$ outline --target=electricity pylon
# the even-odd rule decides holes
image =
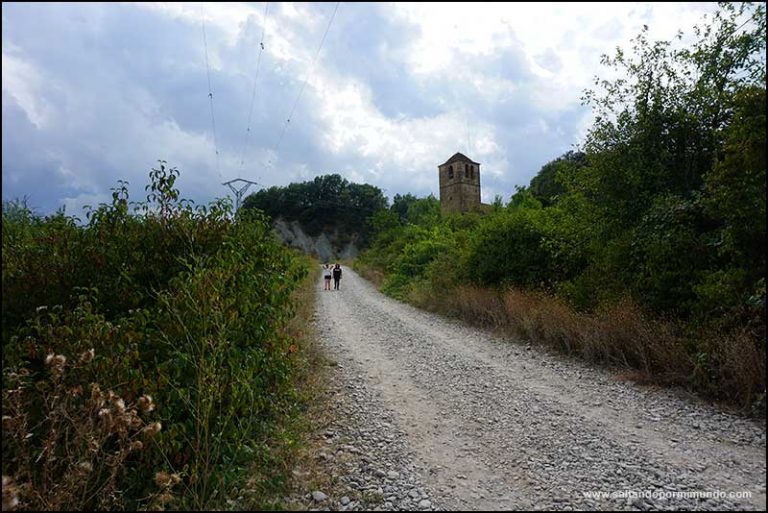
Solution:
[[[222,184],[227,186],[234,192],[236,200],[236,207],[235,212],[238,211],[241,203],[242,197],[247,190],[251,185],[261,185],[256,182],[239,178],[224,182]],[[232,184],[236,182],[244,182],[244,185],[238,189]]]

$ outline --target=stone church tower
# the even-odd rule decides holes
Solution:
[[[438,166],[439,172],[439,178],[441,213],[446,214],[457,212],[480,211],[482,208],[481,204],[479,163],[473,161],[461,153],[456,153],[444,163]]]

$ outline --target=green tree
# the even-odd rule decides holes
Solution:
[[[393,203],[391,207],[391,210],[396,213],[403,222],[407,222],[408,218],[408,212],[410,205],[417,201],[417,197],[409,193],[405,195],[396,194],[393,199]]]
[[[379,211],[388,207],[388,201],[380,189],[371,185],[350,183],[338,174],[331,174],[316,177],[311,181],[300,183],[292,183],[285,187],[274,186],[254,193],[245,198],[241,208],[245,211],[256,209],[263,212],[274,220],[281,218],[287,221],[298,221],[309,235],[318,235],[324,231],[332,232],[337,229],[349,236],[357,234],[361,243],[365,244],[369,241],[372,228],[370,220]]]
[[[419,225],[428,226],[432,226],[438,223],[440,219],[440,201],[431,194],[425,198],[420,198],[410,203],[408,207],[407,216],[408,222]]]
[[[567,191],[565,181],[568,177],[576,174],[580,169],[586,165],[586,154],[578,151],[569,151],[556,159],[545,164],[537,174],[531,181],[528,189],[534,197],[546,206],[552,205],[562,195]]]
[[[695,302],[709,296],[710,309],[728,290],[747,290],[757,275],[764,274],[765,263],[755,256],[765,249],[753,241],[764,239],[764,200],[758,190],[765,192],[764,157],[765,117],[755,113],[764,113],[765,75],[765,6],[761,4],[721,4],[720,10],[701,27],[694,28],[697,39],[691,46],[681,48],[666,41],[649,41],[647,26],[635,40],[631,56],[618,49],[614,57],[603,56],[603,63],[614,69],[618,79],[596,81],[601,93],[586,91],[584,100],[592,105],[597,118],[584,144],[588,164],[575,175],[564,177],[568,194],[582,197],[594,206],[590,209],[592,248],[585,276],[592,275],[601,289],[631,289],[647,305],[684,314],[707,310]],[[721,281],[724,288],[718,294],[716,282]],[[747,273],[736,269],[747,266]]]
[[[696,288],[702,302],[701,309],[705,311],[748,308],[764,320],[766,256],[766,141],[766,90],[760,87],[748,87],[738,92],[734,101],[733,121],[723,132],[724,149],[722,157],[704,177],[705,184],[703,202],[706,213],[718,227],[707,235],[707,242],[719,262]]]
[[[548,284],[551,276],[549,271],[550,257],[542,243],[546,234],[541,224],[541,209],[516,208],[485,219],[469,243],[468,254],[463,273],[472,281],[484,285],[512,284],[516,286],[538,288]]]
[[[750,85],[765,85],[765,7],[761,4],[723,4],[711,22],[695,29],[699,40],[690,48],[675,49],[669,41],[650,42],[646,27],[634,41],[633,56],[627,56],[619,49],[613,57],[603,56],[603,63],[614,69],[619,77],[613,80],[595,79],[603,94],[587,90],[583,100],[593,106],[597,118],[584,144],[591,164],[578,185],[601,209],[604,215],[616,220],[614,229],[622,230],[638,221],[653,202],[654,195],[670,193],[689,197],[702,186],[703,178],[722,151],[722,131],[733,117],[733,101],[738,91]]]

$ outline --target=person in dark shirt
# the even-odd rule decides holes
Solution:
[[[334,290],[339,290],[340,280],[342,275],[342,271],[341,267],[339,263],[336,263],[333,272],[334,286]]]

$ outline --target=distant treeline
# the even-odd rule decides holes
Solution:
[[[765,4],[721,4],[720,11],[704,26],[696,29],[696,40],[689,48],[648,40],[646,28],[634,41],[633,51],[602,59],[616,79],[596,79],[598,90],[585,92],[584,101],[593,107],[596,118],[583,146],[546,164],[528,186],[518,188],[507,205],[497,198],[490,215],[469,214],[441,217],[437,199],[405,197],[374,217],[375,239],[362,261],[371,273],[380,275],[384,292],[492,325],[514,324],[517,333],[590,357],[629,365],[740,404],[765,404],[766,138]],[[641,318],[668,322],[643,328],[628,330],[619,327]],[[496,290],[499,296],[488,296],[479,290]],[[524,304],[533,309],[520,314]]]
[[[371,235],[370,218],[378,211],[388,207],[388,201],[379,188],[370,185],[351,183],[337,174],[317,176],[314,180],[301,183],[292,183],[285,187],[274,186],[250,195],[245,199],[241,208],[246,210],[259,209],[273,219],[282,218],[288,221],[298,221],[309,235],[319,235],[323,230],[331,231],[336,230],[347,235],[358,234],[360,243],[365,244]]]

